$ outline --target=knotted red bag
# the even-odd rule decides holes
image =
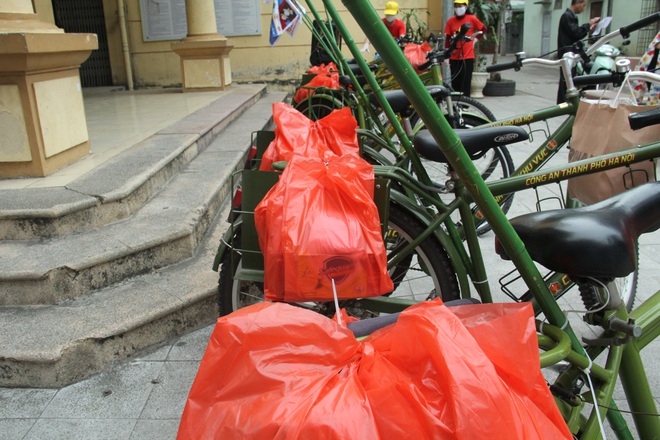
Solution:
[[[329,160],[333,157],[349,153],[357,153],[359,149],[356,133],[357,122],[348,108],[333,111],[327,116],[317,121],[313,121],[287,104],[281,102],[272,104],[275,127],[275,138],[270,144],[264,153],[259,170],[272,171],[272,163],[279,161],[289,161],[295,153],[303,156]]]
[[[448,308],[435,300],[421,303],[403,312],[397,322],[361,342],[346,328],[327,318],[311,311],[281,303],[261,303],[241,309],[218,320],[187,401],[179,428],[178,439],[357,439],[362,440],[419,439],[475,440],[572,439],[541,373],[533,310],[530,304],[483,304]]]

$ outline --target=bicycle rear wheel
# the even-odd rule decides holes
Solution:
[[[460,298],[460,294],[453,267],[447,254],[438,241],[433,238],[429,238],[421,243],[411,254],[406,257],[390,270],[390,274],[395,286],[392,296],[419,301],[440,297],[444,302]],[[388,262],[404,246],[411,242],[414,238],[422,234],[425,228],[420,221],[395,204],[391,204],[388,221],[388,232],[384,242],[388,253]]]
[[[423,242],[409,254],[396,266],[389,271],[395,287],[388,296],[409,300],[422,301],[429,298],[440,297],[446,302],[460,297],[458,286],[450,260],[445,251],[436,240],[430,238]],[[233,250],[228,250],[223,257],[218,283],[218,304],[220,317],[239,309],[265,300],[263,283],[236,279],[235,275],[241,268],[241,255]],[[424,229],[423,225],[396,205],[391,205],[388,230],[385,240],[385,244],[388,254],[388,260],[421,233]],[[369,310],[358,300],[340,301],[340,307],[346,307],[350,315],[362,318],[377,315]],[[299,305],[331,317],[334,313],[334,305],[330,302],[309,302]],[[234,237],[234,243],[240,243],[240,232]]]

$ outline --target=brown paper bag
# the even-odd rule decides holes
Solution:
[[[583,99],[580,103],[573,128],[569,159],[569,163],[597,156],[617,152],[660,140],[660,126],[653,126],[634,131],[629,127],[628,115],[637,111],[650,110],[653,106],[639,106],[615,100],[604,101]],[[568,196],[585,204],[592,204],[618,194],[631,187],[655,180],[655,165],[653,161],[646,161],[592,174],[581,176],[568,180]]]

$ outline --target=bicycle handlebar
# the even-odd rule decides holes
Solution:
[[[603,74],[584,75],[575,77],[573,81],[576,86],[583,86],[612,83],[616,86],[620,86],[628,75],[628,81],[644,81],[656,84],[660,84],[660,74],[657,74],[646,71],[625,71],[623,72],[615,72]]]
[[[466,34],[472,27],[471,23],[464,23],[460,28],[458,33],[454,35],[454,36],[451,40],[450,46],[444,51],[444,58],[448,58],[451,54],[456,48],[458,42],[464,39]]]
[[[637,22],[631,24],[627,26],[622,27],[618,30],[623,38],[629,38],[631,32],[633,32],[650,25],[656,22],[656,21],[660,21],[660,11],[650,15],[637,21]]]
[[[625,79],[626,74],[624,73],[613,72],[612,73],[585,75],[578,76],[573,78],[574,85],[577,87],[582,87],[594,85],[605,84],[612,84],[616,87],[620,86]]]
[[[507,63],[495,64],[496,65],[487,66],[486,71],[490,73],[495,72],[512,69],[519,70],[522,64],[517,60],[512,62]]]
[[[458,33],[454,35],[448,48],[444,50],[435,49],[427,53],[426,56],[428,61],[420,65],[418,68],[421,71],[427,70],[434,62],[441,63],[446,59],[450,57],[452,52],[455,50],[459,41],[466,39],[465,35],[472,26],[470,23],[464,23],[461,27]],[[436,44],[437,45],[440,40],[435,35],[431,34],[431,36]]]
[[[636,130],[653,125],[660,124],[660,107],[654,109],[641,112],[632,113],[628,116],[630,128]]]

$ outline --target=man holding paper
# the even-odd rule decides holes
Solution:
[[[579,26],[577,15],[583,12],[587,5],[587,0],[572,0],[570,6],[562,15],[560,19],[557,42],[558,56],[560,58],[567,52],[571,50],[572,45],[584,38],[594,30],[601,17],[594,17],[587,23]],[[560,73],[560,79],[557,97],[557,104],[565,102],[566,86],[563,76]]]

